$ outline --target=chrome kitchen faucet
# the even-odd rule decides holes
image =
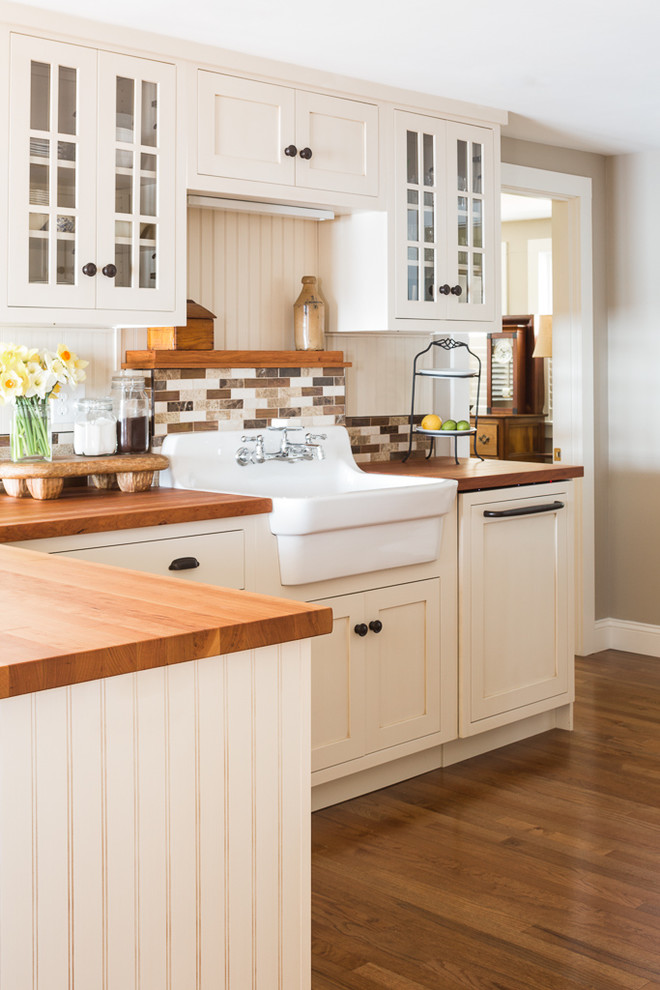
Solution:
[[[304,427],[268,427],[268,431],[281,433],[280,448],[272,452],[266,452],[263,433],[255,436],[242,436],[241,441],[244,446],[239,447],[235,455],[237,463],[242,466],[261,463],[270,460],[281,460],[291,462],[303,460],[322,460],[325,456],[324,450],[319,441],[327,439],[327,434],[318,434],[306,433],[302,442],[291,441],[288,437],[290,433],[300,432]]]

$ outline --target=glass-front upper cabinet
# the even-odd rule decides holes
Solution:
[[[175,156],[174,152],[175,88],[174,66],[13,34],[11,49],[9,260],[8,306],[53,309],[55,321],[63,310],[82,310],[115,312],[172,311],[175,305]]]
[[[496,261],[494,240],[493,135],[490,130],[397,111],[396,210],[395,234],[396,276],[396,317],[419,319],[491,320],[494,313],[494,272]]]

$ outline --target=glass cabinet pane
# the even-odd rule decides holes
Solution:
[[[134,134],[135,113],[134,100],[134,80],[122,77],[117,77],[116,84],[116,141],[132,143]]]
[[[437,139],[435,134],[422,131],[406,130],[406,230],[408,243],[407,254],[407,301],[435,303],[437,276],[436,270],[438,257],[437,244],[438,233],[437,220],[438,197],[436,184],[437,180]]]
[[[49,187],[49,177],[50,169],[48,165],[37,164],[31,163],[30,168],[29,193],[30,203],[43,206],[48,206],[50,198]]]
[[[460,140],[457,143],[457,185],[458,191],[463,192],[467,191],[468,187],[467,170],[467,142]]]
[[[159,88],[157,83],[118,77],[116,87],[115,209],[115,263],[117,270],[113,285],[125,288],[157,288],[157,249],[159,233],[159,186],[160,178],[158,134],[158,106]]]
[[[478,194],[483,193],[482,182],[482,144],[472,143],[472,192]]]
[[[68,66],[31,61],[30,78],[29,183],[28,228],[28,282],[35,285],[76,285],[76,250],[78,239],[78,97],[78,69]]]
[[[408,275],[407,277],[408,291],[407,297],[409,301],[417,301],[419,298],[419,252],[418,248],[408,247]]]
[[[456,187],[457,191],[456,250],[458,283],[463,291],[457,298],[459,305],[472,304],[481,304],[485,303],[484,262],[485,232],[484,173],[484,147],[483,143],[460,139],[456,141],[457,155]]]
[[[423,134],[423,154],[424,186],[433,186],[435,183],[435,144],[433,135]]]
[[[157,116],[157,84],[150,82],[142,82],[141,93],[142,108],[141,120],[142,144],[146,146],[157,146],[157,141],[158,118]]]
[[[60,66],[59,70],[58,91],[58,128],[60,133],[76,135],[76,109],[77,105],[76,88],[76,69]]]
[[[417,184],[419,172],[418,165],[418,149],[417,138],[418,136],[416,132],[408,131],[407,134],[407,182],[413,184]]]
[[[50,65],[33,61],[31,65],[30,126],[32,130],[48,131],[50,127]]]

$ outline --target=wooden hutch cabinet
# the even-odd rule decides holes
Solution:
[[[478,416],[478,430],[475,440],[476,452],[481,456],[509,460],[542,462],[548,459],[545,450],[545,431],[543,371],[543,360],[532,356],[534,341],[534,316],[504,316],[502,322],[502,332],[488,334],[487,371],[487,413]]]

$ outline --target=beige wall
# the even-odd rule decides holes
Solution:
[[[521,315],[531,312],[528,300],[529,275],[528,264],[528,241],[536,239],[550,239],[552,235],[552,223],[550,219],[530,220],[503,222],[501,226],[501,239],[507,246],[507,271],[508,305],[502,312],[509,315]]]
[[[590,177],[592,181],[594,350],[595,356],[594,378],[595,432],[595,544],[596,570],[596,618],[605,618],[612,615],[613,592],[609,552],[608,443],[608,341],[607,332],[608,318],[606,280],[606,160],[604,156],[506,138],[502,142],[502,160],[507,163]],[[660,625],[660,605],[656,621]],[[632,581],[632,574],[626,574],[626,578]]]
[[[658,185],[660,151],[614,157],[608,160],[607,177],[608,233],[609,391],[610,617],[660,626],[660,517],[660,389],[657,382],[660,371],[660,332],[658,308],[658,234],[660,214],[660,191]]]

